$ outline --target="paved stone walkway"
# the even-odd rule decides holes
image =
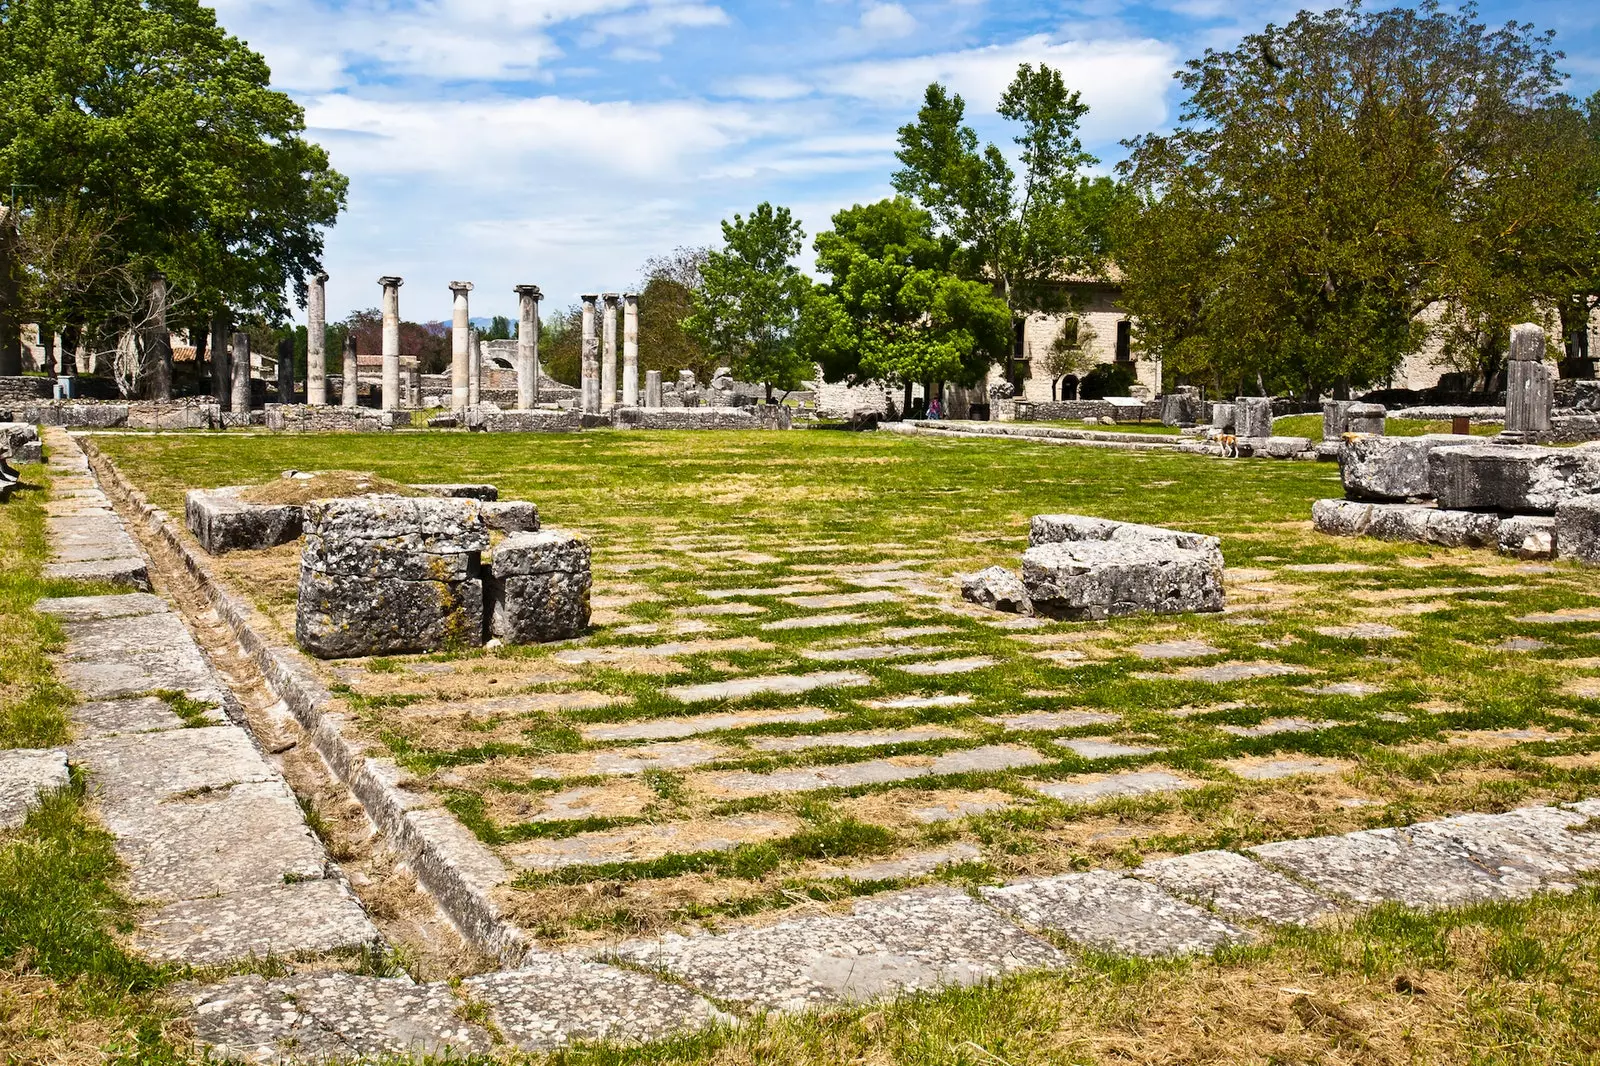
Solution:
[[[51,559],[44,569],[45,577],[102,581],[148,591],[150,585],[145,559],[88,468],[87,461],[68,435],[60,429],[46,428],[43,440],[49,450],[48,468],[52,479],[51,497],[46,506]]]

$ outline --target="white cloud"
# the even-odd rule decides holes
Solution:
[[[870,3],[861,14],[860,29],[866,34],[877,39],[888,39],[908,36],[918,28],[917,19],[900,3]]]
[[[767,76],[755,75],[732,79],[723,85],[719,95],[738,98],[762,100],[789,100],[809,95],[812,91],[811,85],[801,79],[786,75],[773,75]]]

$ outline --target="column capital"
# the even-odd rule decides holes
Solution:
[[[465,281],[451,281],[448,286],[451,292],[460,295],[471,291],[475,288],[474,283]]]
[[[379,285],[385,288],[397,288],[403,285],[403,278],[396,276],[383,276],[377,279]]]
[[[616,304],[619,299],[619,294],[614,292],[601,294],[607,304]]]
[[[534,284],[520,284],[515,286],[513,291],[520,296],[527,296],[532,298],[536,301],[542,299],[542,292],[539,286]]]
[[[324,284],[329,280],[329,276],[326,272],[318,271],[314,276],[315,281],[320,284]]]
[[[635,303],[638,301],[640,294],[635,292],[626,292],[621,295],[624,302]]]
[[[598,294],[583,294],[580,299],[586,304],[593,304],[601,298]]]

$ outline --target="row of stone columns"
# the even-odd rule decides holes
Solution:
[[[582,298],[582,350],[580,400],[584,413],[608,412],[619,404],[616,336],[617,310],[620,300],[623,311],[623,352],[620,401],[623,406],[637,406],[639,398],[638,363],[638,294],[634,293],[585,294]],[[602,358],[601,344],[595,333],[597,302],[604,300],[602,319],[604,333]]]

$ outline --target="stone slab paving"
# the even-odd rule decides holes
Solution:
[[[1053,782],[1025,780],[1024,785],[1043,794],[1065,802],[1086,804],[1114,798],[1131,797],[1196,788],[1196,783],[1166,771],[1127,771],[1122,773],[1099,775],[1084,775]]]
[[[959,889],[925,888],[873,897],[856,903],[849,914],[813,916],[784,920],[768,927],[740,929],[720,936],[671,937],[619,945],[618,957],[644,966],[663,969],[718,1000],[754,1009],[793,1011],[836,1003],[865,1001],[909,991],[975,983],[1029,969],[1066,967],[1068,961],[1058,950]]]
[[[756,750],[770,752],[791,752],[823,747],[863,748],[946,739],[963,736],[958,731],[944,727],[928,725],[903,728],[852,732],[752,738],[748,743]]]
[[[1074,710],[1034,711],[995,716],[984,716],[982,720],[996,724],[1013,731],[1038,731],[1115,724],[1121,721],[1120,716],[1115,714]]]
[[[472,1001],[486,1005],[497,1029],[514,1045],[528,1051],[552,1050],[578,1040],[607,1040],[626,1043],[642,1042],[704,1027],[714,1022],[735,1020],[692,991],[646,974],[569,955],[541,953],[525,960],[518,969],[469,978],[461,983],[462,992]]]
[[[1225,851],[1206,851],[1144,863],[1133,874],[1141,879],[1147,880],[1171,894],[1207,907],[1226,919],[1262,920],[1272,924],[1308,924],[1337,910],[1336,903],[1237,853]]]
[[[1177,640],[1164,642],[1137,644],[1128,649],[1139,658],[1153,660],[1199,658],[1222,654],[1224,650],[1198,640]]]
[[[695,616],[747,616],[767,613],[767,608],[758,605],[743,603],[715,603],[717,604],[698,605],[678,608],[676,613]]]
[[[1346,639],[1392,639],[1410,636],[1411,632],[1383,623],[1365,622],[1345,625],[1318,627],[1314,631],[1323,636]]]
[[[1226,663],[1209,666],[1199,666],[1183,668],[1166,674],[1135,674],[1142,679],[1161,680],[1177,679],[1219,684],[1308,673],[1306,668],[1290,664],[1266,661],[1243,663]]]
[[[325,879],[253,889],[209,898],[181,900],[142,915],[134,940],[135,948],[152,959],[195,964],[218,964],[249,957],[314,955],[379,942],[380,936],[360,905],[341,880]]]
[[[40,792],[66,786],[70,780],[66,751],[59,749],[0,749],[0,830],[13,829],[22,825],[29,809],[34,805]]]
[[[523,869],[548,871],[574,866],[647,861],[668,855],[728,851],[744,844],[776,839],[796,832],[799,823],[786,816],[756,813],[709,820],[702,823],[668,823],[578,834],[562,838],[536,840],[508,846],[500,851],[511,864]]]
[[[847,878],[863,882],[897,880],[922,876],[948,865],[982,860],[982,851],[974,845],[959,842],[943,848],[914,852],[899,858],[842,867],[824,867],[818,875],[825,878]]]
[[[1056,742],[1085,759],[1097,759],[1114,758],[1152,754],[1164,750],[1160,747],[1145,745],[1133,745],[1091,738],[1061,740]]]
[[[713,762],[734,754],[734,749],[724,745],[701,740],[666,741],[628,748],[566,754],[548,758],[529,767],[526,774],[533,778],[557,778],[587,775],[637,775],[647,771],[685,769]]]
[[[826,614],[820,615],[799,616],[761,624],[760,629],[768,631],[783,631],[814,628],[826,628],[840,626],[867,624],[870,620],[858,614]]]
[[[1299,686],[1297,690],[1312,695],[1363,698],[1382,692],[1382,687],[1366,683],[1365,682],[1337,682],[1319,686]]]
[[[43,439],[50,452],[48,463],[54,479],[54,492],[71,492],[75,503],[68,512],[47,514],[46,524],[52,559],[41,569],[45,578],[99,581],[147,591],[150,585],[146,560],[93,477],[80,448],[65,431],[57,427],[46,427]]]
[[[797,675],[782,675],[742,678],[732,680],[665,688],[665,694],[684,703],[700,702],[717,699],[741,699],[764,694],[798,694],[821,688],[854,687],[871,684],[873,680],[870,676],[857,672],[837,671]]]
[[[791,606],[820,609],[835,609],[895,602],[900,598],[888,590],[877,590],[857,593],[833,593],[817,595],[791,596],[783,601]]]
[[[798,583],[780,586],[736,588],[700,591],[700,595],[713,599],[723,599],[749,597],[762,597],[791,596],[799,593],[822,592],[826,586],[814,583]]]
[[[126,593],[122,594],[41,599],[36,602],[36,610],[54,615],[63,622],[75,622],[136,616],[167,612],[166,601],[151,593]]]
[[[1035,765],[1050,761],[1032,749],[1005,745],[992,745],[944,753],[938,756],[902,756],[858,762],[780,770],[763,773],[740,771],[707,774],[704,780],[710,791],[727,797],[739,797],[889,783],[926,777],[973,772],[1007,770]]]
[[[1251,934],[1167,893],[1153,885],[1109,871],[1096,871],[1029,880],[998,888],[985,888],[981,893],[986,900],[1016,915],[1027,926],[1058,931],[1072,940],[1100,950],[1138,956],[1155,957],[1208,952],[1225,945],[1249,941]]]
[[[988,656],[977,656],[961,658],[940,660],[923,663],[913,663],[895,666],[894,669],[917,676],[944,676],[971,672],[993,666],[998,661]],[[925,651],[933,649],[915,649],[919,651]]]
[[[1497,650],[1515,652],[1527,652],[1545,650],[1552,646],[1546,642],[1535,638],[1514,637],[1506,639],[1494,647]]]
[[[824,649],[805,649],[801,654],[806,659],[825,662],[848,662],[893,659],[942,652],[944,648],[896,645],[860,645],[851,647]]]
[[[1560,624],[1578,622],[1600,622],[1600,608],[1572,608],[1554,612],[1529,614],[1516,619],[1523,623],[1542,624]]]
[[[215,707],[206,709],[194,724],[178,716],[167,701],[155,696],[128,699],[103,701],[79,705],[72,713],[76,734],[81,740],[133,733],[143,733],[182,728],[189,725],[223,725],[226,717]]]
[[[1337,722],[1323,721],[1294,717],[1270,719],[1253,726],[1229,725],[1225,724],[1218,727],[1221,731],[1243,737],[1257,737],[1288,733],[1296,733],[1311,732],[1339,725]]]
[[[918,709],[940,707],[962,706],[972,703],[972,696],[964,694],[942,694],[931,696],[916,696],[898,697],[890,699],[869,701],[867,705],[875,709]]]
[[[1335,761],[1296,757],[1286,757],[1274,759],[1261,759],[1245,758],[1222,763],[1224,767],[1245,780],[1268,781],[1303,775],[1324,776],[1338,773],[1345,769],[1345,764]]]
[[[953,797],[942,803],[910,808],[907,813],[915,820],[924,824],[933,824],[991,812],[1008,808],[1012,804],[1007,800],[999,799],[967,798]]]
[[[880,632],[885,639],[905,639],[951,633],[955,631],[952,627],[934,624],[897,627],[887,627]]]
[[[724,730],[734,730],[778,723],[811,723],[825,721],[836,716],[831,712],[815,708],[803,708],[792,710],[759,710],[643,720],[638,722],[600,723],[580,726],[579,731],[586,742],[673,739]]]

